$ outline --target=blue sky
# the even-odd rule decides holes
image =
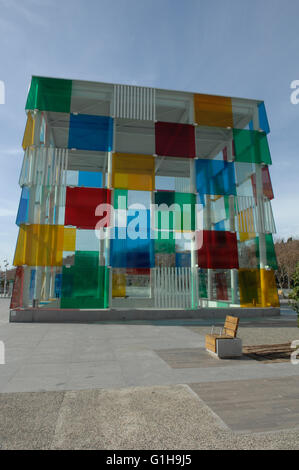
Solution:
[[[275,197],[273,208],[279,237],[299,236],[299,106],[290,103],[291,81],[299,79],[299,3],[294,0],[56,0],[0,0],[0,78],[6,85],[6,105],[0,105],[0,163],[0,267],[5,256],[12,262],[17,233],[15,220],[20,194],[18,179],[23,156],[21,145],[25,123],[24,107],[31,75],[38,75],[132,84],[223,95],[261,99],[265,102],[271,129],[269,140],[273,163],[271,174]]]

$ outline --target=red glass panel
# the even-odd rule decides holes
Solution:
[[[222,151],[223,155],[223,159],[224,161],[228,161],[228,156],[227,147],[225,147]]]
[[[71,225],[83,229],[95,229],[97,223],[102,219],[108,215],[105,211],[102,216],[98,215],[95,215],[96,208],[101,204],[111,204],[111,191],[103,188],[95,188],[67,187],[66,196],[65,221],[65,225]],[[107,227],[109,223],[105,223],[103,226]]]
[[[238,268],[238,254],[236,233],[233,233],[225,231],[205,231],[197,233],[197,237],[202,237],[202,245],[198,252],[198,265],[200,268],[213,269],[227,269]]]
[[[228,292],[227,285],[226,276],[224,272],[219,272],[221,273],[216,273],[215,276],[216,285],[217,299],[220,300],[228,301]]]
[[[264,166],[262,169],[262,176],[263,192],[266,197],[271,201],[274,197],[272,185],[268,166]],[[256,199],[256,176],[254,173],[251,177],[253,189],[253,191],[255,199]]]
[[[127,274],[134,275],[150,275],[150,268],[127,268],[126,271]]]
[[[22,307],[23,299],[23,288],[24,274],[24,270],[22,266],[20,266],[16,268],[15,280],[14,281],[13,289],[10,306],[10,310],[18,307]]]
[[[195,134],[194,125],[163,122],[157,122],[155,125],[156,151],[156,155],[177,157],[194,158],[195,156]]]

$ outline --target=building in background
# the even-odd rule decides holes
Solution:
[[[273,194],[269,171],[271,159],[267,138],[269,126],[263,101],[215,96],[142,87],[40,77],[33,76],[26,105],[27,121],[23,142],[24,158],[20,177],[21,197],[16,223],[20,227],[13,265],[17,267],[11,308],[71,309],[156,308],[197,309],[201,307],[279,307],[274,273],[276,261],[272,235],[275,229],[271,206]]]

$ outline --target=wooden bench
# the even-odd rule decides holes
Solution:
[[[212,353],[220,357],[234,357],[242,355],[242,343],[240,339],[236,338],[239,324],[239,319],[240,318],[228,315],[226,318],[224,326],[218,334],[213,332],[214,327],[213,326],[211,334],[206,335],[205,344],[207,351]]]

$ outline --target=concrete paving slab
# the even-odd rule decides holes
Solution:
[[[121,368],[117,361],[104,361],[85,364],[83,368],[81,363],[70,363],[69,376],[66,389],[71,390],[80,390],[88,388],[99,388],[120,387],[124,385],[124,379]]]
[[[81,324],[26,324],[8,323],[8,316],[1,298],[0,303],[0,339],[5,341],[7,366],[0,366],[0,390],[8,392],[35,391],[41,390],[80,389],[115,386],[132,386],[173,384],[195,382],[205,382],[240,379],[299,375],[299,367],[284,364],[285,369],[265,368],[263,364],[252,364],[246,361],[229,364],[213,359],[190,364],[187,368],[173,368],[154,351],[166,351],[170,349],[187,349],[204,350],[204,335],[183,326],[185,322],[179,321],[155,322],[151,323]],[[275,327],[276,335],[285,328]],[[265,320],[272,325],[272,319]],[[183,365],[188,363],[184,357]],[[103,361],[107,364],[106,368],[102,365]]]
[[[65,390],[69,389],[67,380],[65,381],[64,377],[57,376],[53,377],[48,376],[46,377],[39,377],[35,376],[23,377],[15,376],[3,384],[0,391],[5,394],[25,392],[30,392],[34,389],[34,392],[39,392]]]

